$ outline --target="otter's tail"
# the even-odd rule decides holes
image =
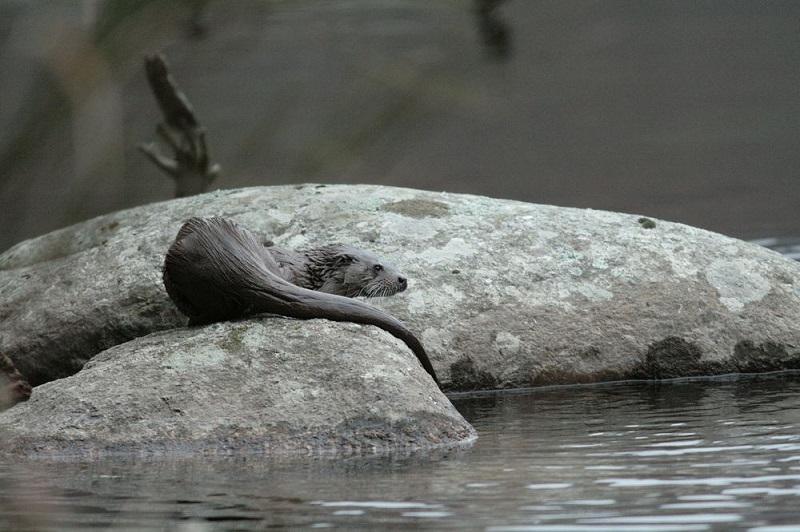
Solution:
[[[439,382],[434,369],[423,346],[412,332],[399,320],[387,313],[360,301],[341,296],[313,291],[289,283],[266,271],[271,278],[267,284],[268,288],[262,292],[268,298],[272,296],[267,294],[280,285],[280,311],[276,312],[275,307],[271,304],[262,312],[270,312],[301,319],[325,318],[334,321],[343,321],[376,326],[388,332],[404,342],[414,353],[423,367],[439,385]]]

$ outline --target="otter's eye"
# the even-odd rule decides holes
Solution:
[[[376,273],[381,271],[384,269],[382,265],[380,264],[375,264],[373,267],[373,269]]]

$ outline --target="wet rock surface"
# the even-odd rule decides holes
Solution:
[[[470,442],[476,435],[402,343],[381,330],[319,320],[303,322],[279,318],[266,318],[154,333],[110,349],[95,357],[78,374],[37,387],[31,399],[0,414],[0,455],[77,456],[124,453],[148,454],[256,452],[268,454],[305,453],[354,453],[425,448]]]
[[[191,216],[229,216],[280,246],[297,248],[335,242],[350,243],[390,258],[410,279],[409,291],[375,303],[404,321],[421,338],[445,387],[459,390],[586,382],[627,378],[658,378],[736,371],[764,371],[800,367],[800,265],[764,248],[692,227],[625,214],[547,206],[483,197],[374,186],[334,186],[306,185],[227,190],[118,212],[21,243],[0,256],[0,313],[5,329],[0,348],[34,384],[75,373],[85,361],[104,349],[152,331],[180,326],[185,322],[167,298],[159,279],[162,257],[183,220]]]

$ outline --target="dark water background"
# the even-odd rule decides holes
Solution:
[[[537,202],[633,212],[688,223],[743,238],[800,236],[800,176],[800,2],[792,0],[433,0],[76,0],[50,1],[2,0],[0,12],[0,247],[106,212],[172,197],[172,184],[135,149],[138,143],[153,139],[159,113],[143,78],[142,55],[164,50],[208,131],[212,155],[224,168],[218,187],[311,182],[364,182],[473,193]]]
[[[530,393],[454,399],[455,404],[481,435],[473,447],[407,456],[353,457],[336,460],[312,458],[278,462],[258,457],[145,462],[104,460],[90,463],[33,463],[0,465],[0,529],[17,530],[262,530],[281,527],[359,529],[533,530],[596,531],[800,530],[800,374],[661,383],[635,383],[542,389]]]

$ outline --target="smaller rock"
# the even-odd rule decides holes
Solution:
[[[236,452],[274,454],[319,452],[354,453],[418,449],[471,442],[476,436],[473,428],[465,421],[403,343],[377,328],[319,320],[304,321],[270,318],[215,324],[199,328],[186,328],[156,333],[116,346],[94,357],[78,374],[39,386],[29,401],[0,413],[0,454],[35,456],[77,456],[117,454],[225,454]]]

